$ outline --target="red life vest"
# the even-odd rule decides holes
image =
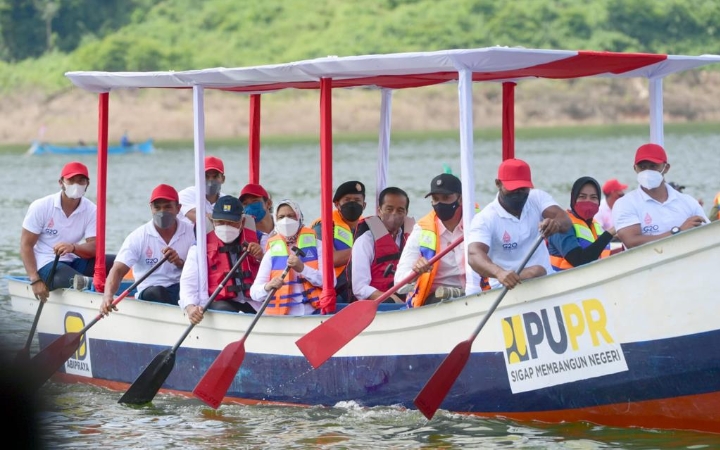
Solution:
[[[233,266],[230,259],[231,251],[238,257],[242,254],[241,242],[258,243],[256,233],[251,230],[243,228],[240,239],[231,244],[227,244],[220,240],[214,232],[207,233],[208,280],[208,295],[212,294]],[[259,262],[254,258],[248,255],[241,264],[240,270],[236,271],[235,276],[231,277],[214,301],[232,299],[238,297],[238,292],[242,292],[246,298],[250,298],[249,289],[257,275],[259,268]]]

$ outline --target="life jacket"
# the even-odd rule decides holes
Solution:
[[[358,237],[368,231],[372,234],[374,241],[374,258],[370,266],[371,278],[370,285],[381,291],[387,291],[392,287],[394,280],[394,276],[391,272],[385,275],[386,268],[392,263],[397,267],[404,245],[415,223],[414,219],[406,216],[402,227],[403,235],[401,239],[401,245],[398,247],[395,240],[390,234],[380,218],[377,216],[370,216],[361,220],[358,224],[355,236]],[[347,273],[348,279],[351,283],[352,277],[352,259],[347,266]]]
[[[420,219],[417,223],[421,229],[419,241],[420,255],[429,260],[435,256],[439,250],[440,241],[438,236],[437,217],[433,209],[430,213]],[[439,264],[433,264],[430,272],[420,274],[417,279],[415,288],[413,292],[408,293],[406,303],[409,307],[418,307],[424,305],[426,299],[430,293],[431,287],[439,266]]]
[[[220,240],[214,232],[207,233],[208,280],[208,292],[210,296],[220,284],[223,279],[231,269],[234,264],[231,260],[231,253],[239,257],[242,253],[241,242],[257,243],[257,237],[254,231],[243,228],[241,235],[235,242],[227,244]],[[225,286],[216,297],[215,301],[237,298],[240,291],[246,298],[250,298],[249,290],[257,275],[259,267],[259,262],[248,255],[241,264],[240,269],[228,281]]]
[[[337,209],[334,209],[332,213],[333,227],[333,248],[336,250],[344,250],[351,249],[354,241],[353,237],[353,233],[350,227]],[[334,267],[334,269],[336,278],[340,278],[341,275],[346,268],[346,265]],[[318,218],[312,225],[313,228],[322,220]],[[358,220],[362,220],[362,216],[361,218]]]
[[[571,210],[567,210],[569,216],[573,224],[573,229],[576,237],[581,248],[585,249],[597,240],[598,236],[604,232],[600,224],[595,220],[592,221],[593,226],[591,229],[584,220],[577,217]],[[556,255],[550,255],[550,260],[551,264],[555,270],[565,270],[575,267],[563,257]],[[599,259],[604,258],[610,255],[610,247],[609,243],[601,253]]]
[[[714,205],[717,210],[717,219],[720,220],[720,192],[719,192],[714,199]]]
[[[320,306],[319,302],[322,289],[314,285],[291,269],[283,281],[283,285],[277,289],[266,310],[267,314],[280,315],[287,315],[291,306],[304,303],[309,303],[316,309]],[[286,267],[289,254],[287,243],[284,237],[278,233],[268,239],[267,249],[271,258],[271,264],[270,279],[281,276]],[[298,235],[296,246],[305,252],[305,256],[300,258],[305,265],[317,270],[319,256],[316,242],[316,235],[312,229],[303,226]],[[301,292],[296,292],[295,286],[301,285]]]

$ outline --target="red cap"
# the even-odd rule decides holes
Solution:
[[[522,188],[534,188],[531,179],[531,171],[529,166],[525,161],[517,159],[508,159],[502,162],[498,170],[498,178],[506,189],[510,191]]]
[[[606,196],[613,192],[619,191],[623,191],[628,188],[628,185],[622,184],[618,180],[613,178],[605,182],[602,187],[602,191]]]
[[[83,164],[79,162],[75,161],[76,162],[71,162],[66,164],[63,168],[61,173],[61,177],[66,179],[71,178],[76,175],[82,175],[89,179],[88,171],[87,167]]]
[[[257,197],[268,198],[270,197],[267,192],[260,184],[251,183],[244,186],[240,194],[239,199],[242,203],[244,195],[249,195]]]
[[[635,157],[635,165],[642,161],[649,161],[657,164],[660,163],[667,163],[667,156],[665,150],[660,145],[649,143],[641,146],[637,149]]]
[[[179,199],[176,189],[169,185],[165,184],[160,184],[153,190],[151,196],[150,201],[151,203],[159,199],[164,199],[170,201],[178,201]]]
[[[206,156],[204,163],[206,172],[210,170],[216,170],[222,174],[224,174],[224,166],[223,161],[219,158],[212,156]]]

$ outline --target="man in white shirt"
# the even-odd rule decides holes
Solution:
[[[665,182],[664,176],[669,170],[670,166],[665,150],[660,145],[649,143],[641,146],[636,150],[634,168],[640,186],[617,201],[612,209],[614,225],[618,236],[626,248],[631,248],[699,226],[709,222],[701,205],[692,196],[678,192]]]
[[[465,287],[465,269],[464,246],[461,242],[434,265],[428,264],[428,260],[445,249],[453,242],[463,235],[461,181],[452,174],[443,173],[432,179],[430,191],[425,198],[431,196],[432,211],[417,222],[412,231],[402,252],[394,278],[396,285],[414,271],[419,275],[413,291],[408,293],[406,302],[410,308],[438,302],[440,299],[434,295],[438,287],[459,288]]]
[[[599,222],[604,230],[610,230],[613,228],[612,213],[612,209],[616,201],[625,195],[625,191],[628,186],[619,182],[617,179],[613,178],[605,182],[602,187],[602,190],[604,197],[601,201],[598,212],[594,217],[595,220]]]
[[[180,206],[178,202],[178,193],[171,185],[160,184],[151,192],[150,203],[151,220],[138,228],[126,237],[116,257],[107,279],[100,311],[104,315],[110,312],[114,294],[118,289],[122,280],[132,267],[135,279],[141,278],[165,256],[169,259],[161,265],[138,286],[136,298],[163,303],[177,305],[179,297],[179,284],[181,272],[190,248],[195,242],[193,226],[177,219]]]
[[[224,195],[221,191],[221,187],[225,180],[224,169],[224,164],[221,159],[213,156],[206,156],[204,162],[205,168],[206,190],[206,200],[205,209],[206,215],[210,218],[212,209],[217,200]],[[178,217],[182,220],[192,224],[196,224],[196,189],[194,185],[184,189],[179,192],[179,200],[181,207]]]
[[[403,249],[415,222],[412,218],[407,217],[409,206],[409,198],[406,192],[396,187],[387,187],[379,194],[378,201],[377,216],[368,216],[361,220],[357,227],[350,261],[348,265],[348,273],[351,280],[351,287],[355,299],[376,299],[393,286],[393,268],[397,266]],[[401,297],[396,294],[384,301],[390,303],[404,303]]]
[[[30,280],[34,296],[43,302],[47,300],[50,289],[70,287],[75,275],[92,276],[94,271],[96,226],[96,205],[84,196],[89,185],[88,167],[79,162],[70,162],[63,167],[59,181],[61,191],[36,200],[32,202],[23,221],[20,246],[20,255]],[[46,286],[46,281],[56,254],[61,254],[53,279]],[[112,255],[107,255],[106,260],[106,267],[112,266]]]
[[[547,237],[558,232],[567,232],[572,225],[570,218],[551,196],[543,191],[533,188],[530,167],[526,162],[518,159],[507,159],[501,163],[495,183],[499,194],[492,202],[473,218],[468,235],[468,245],[469,265],[490,284],[482,289],[502,287],[512,289],[524,280],[545,275],[554,272],[551,266],[547,246],[542,244],[536,249],[524,269],[517,273],[518,267],[540,235]]]

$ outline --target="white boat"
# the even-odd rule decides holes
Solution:
[[[588,421],[604,425],[693,430],[720,433],[720,335],[713,279],[719,267],[720,227],[717,223],[681,233],[581,267],[526,282],[506,295],[473,344],[469,360],[441,406],[447,410],[483,416],[554,422]],[[462,170],[465,230],[473,213],[472,132],[472,81],[504,81],[506,108],[511,108],[514,82],[531,77],[568,78],[594,76],[649,78],[652,141],[662,143],[662,77],[672,73],[720,61],[720,56],[676,56],[496,48],[322,59],[270,66],[178,72],[129,73],[73,72],[67,75],[74,84],[106,98],[111,88],[194,88],[196,120],[196,179],[201,179],[203,156],[203,93],[206,88],[251,92],[251,108],[259,108],[260,93],[287,88],[317,88],[321,89],[322,196],[331,198],[330,92],[333,87],[381,86],[383,101],[377,187],[384,187],[389,147],[390,90],[459,80]],[[454,346],[469,336],[502,291],[494,290],[415,309],[379,312],[371,324],[319,368],[313,369],[295,342],[330,318],[323,316],[289,317],[262,316],[247,339],[245,360],[229,386],[224,402],[330,405],[350,399],[367,406],[400,404],[413,409],[413,399]],[[78,350],[54,377],[58,380],[87,382],[125,391],[157,354],[174,346],[189,324],[179,308],[128,298],[121,303],[120,310],[88,330]],[[177,365],[164,382],[162,390],[189,395],[222,350],[249,329],[254,316],[210,311],[203,322],[194,328],[177,351]],[[52,292],[38,324],[40,348],[45,349],[60,336],[83,329],[96,316],[101,298],[97,294],[66,289]],[[15,277],[8,282],[14,309],[34,315],[38,305],[26,279]],[[256,133],[251,132],[251,182],[258,182],[259,158]],[[504,157],[512,157],[512,126],[504,124]],[[327,201],[322,223],[329,223],[329,205]],[[204,183],[198,183],[198,196],[202,199]],[[327,227],[323,240],[330,241]],[[204,234],[202,222],[197,233]]]

